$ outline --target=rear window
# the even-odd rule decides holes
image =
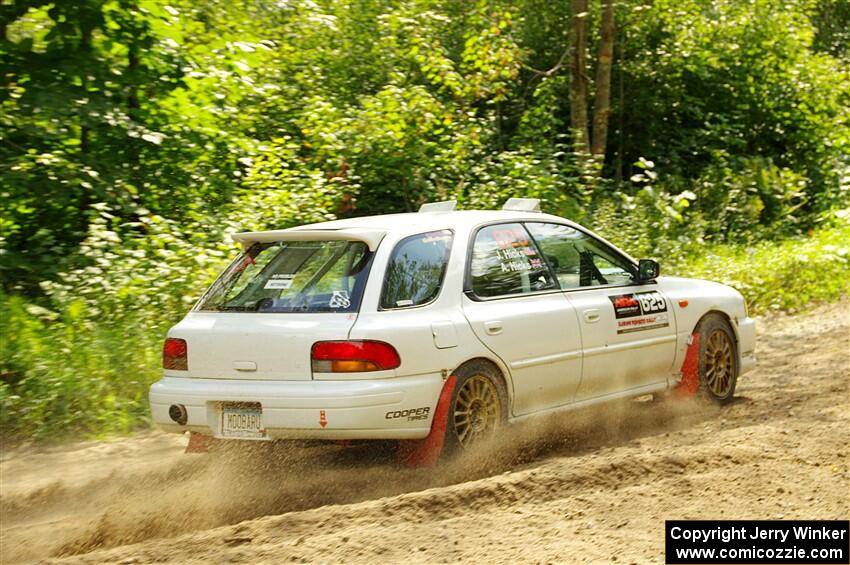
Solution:
[[[372,255],[365,243],[345,241],[316,241],[312,242],[281,242],[256,244],[240,255],[220,277],[201,300],[198,311],[237,311],[280,313],[353,312],[358,310]]]
[[[448,229],[408,237],[400,241],[393,251],[388,264],[381,300],[381,309],[402,308],[423,305],[435,300],[439,293],[446,271],[453,235]]]

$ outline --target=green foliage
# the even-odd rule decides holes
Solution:
[[[161,334],[197,300],[199,290],[212,282],[232,253],[233,244],[225,241],[224,229],[192,221],[180,224],[139,208],[136,222],[123,223],[103,206],[98,206],[98,215],[90,224],[88,237],[79,245],[86,262],[65,272],[57,279],[43,282],[42,287],[54,306],[63,311],[78,303],[83,306],[87,319],[109,325],[121,325],[129,312],[133,321],[143,323],[154,333]]]
[[[699,253],[691,255],[678,265],[674,264],[672,272],[680,275],[718,281],[738,289],[747,299],[750,312],[760,313],[779,310],[790,312],[802,311],[814,303],[834,300],[850,295],[850,228],[850,224],[845,222],[836,226],[815,231],[808,235],[785,240],[778,243],[763,241],[751,246],[735,245],[709,245],[701,248]]]
[[[639,156],[649,156],[663,164],[662,173],[691,179],[701,176],[706,168],[735,166],[736,160],[759,157],[770,158],[775,165],[803,175],[806,183],[805,212],[821,212],[836,200],[841,168],[846,167],[850,146],[848,102],[850,98],[850,78],[846,64],[811,49],[815,31],[807,2],[715,2],[708,6],[701,1],[657,1],[630,33],[622,65],[626,89],[622,101],[627,139],[624,144],[626,162],[636,161]],[[641,96],[641,91],[653,91],[653,96]]]
[[[813,44],[814,50],[829,53],[846,61],[850,56],[850,0],[818,0],[813,11],[812,22],[816,30]]]
[[[121,325],[101,324],[87,309],[84,301],[71,302],[61,315],[23,302],[21,298],[0,293],[0,331],[5,337],[0,344],[1,363],[0,368],[0,424],[7,439],[56,440],[56,433],[65,436],[72,433],[95,434],[126,432],[143,425],[147,420],[147,389],[157,375],[158,351],[162,336],[152,331],[142,322],[133,323],[128,316]]]

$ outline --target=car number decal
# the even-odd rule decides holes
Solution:
[[[617,323],[617,333],[621,334],[661,328],[669,326],[669,320],[666,301],[662,295],[656,291],[610,296]]]

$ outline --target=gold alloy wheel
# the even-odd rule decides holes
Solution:
[[[705,351],[706,358],[705,367],[706,384],[714,395],[721,398],[727,395],[733,382],[734,352],[730,338],[725,331],[718,329],[709,335]]]
[[[464,381],[457,395],[454,410],[454,424],[459,442],[464,447],[468,447],[479,439],[492,434],[500,422],[501,414],[501,405],[495,384],[488,378],[481,375],[473,375]]]

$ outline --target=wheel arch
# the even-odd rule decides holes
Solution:
[[[693,341],[695,351],[697,356],[693,368],[696,373],[696,388],[692,390],[697,394],[703,394],[720,404],[724,404],[733,400],[738,377],[741,371],[741,355],[740,338],[737,325],[737,318],[730,316],[727,312],[714,308],[704,313],[698,321],[694,329],[694,334],[699,338]],[[711,354],[704,357],[703,352],[708,353],[709,336],[716,332],[723,322],[729,330],[725,333],[730,333],[732,353],[735,360],[732,375],[725,377],[729,379],[729,389],[721,396],[714,389],[709,389],[712,385],[703,380]],[[697,333],[700,325],[709,319],[708,332],[704,335]],[[689,344],[689,354],[692,348]]]
[[[510,374],[505,366],[499,361],[486,356],[477,356],[468,359],[457,365],[451,372],[454,373],[461,368],[472,363],[481,362],[488,364],[493,368],[496,374],[501,380],[506,396],[507,409],[509,416],[512,412],[513,392],[512,382],[510,378]]]
[[[734,349],[736,353],[738,368],[740,369],[742,362],[741,342],[737,320],[732,318],[725,312],[716,308],[712,308],[701,316],[695,325],[692,333],[696,333],[697,329],[704,319],[715,314],[723,319],[731,329],[734,339]]]
[[[693,328],[692,333],[696,333],[696,332],[703,320],[712,315],[717,315],[725,321],[732,330],[732,332],[735,338],[737,349],[740,349],[740,337],[739,337],[737,325],[729,315],[729,314],[717,308],[711,308],[702,315],[697,321]]]

